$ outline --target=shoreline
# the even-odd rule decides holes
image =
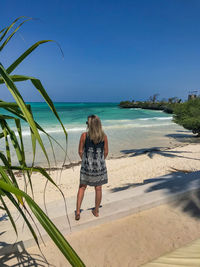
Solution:
[[[154,149],[150,149],[137,153],[132,152],[125,156],[113,159],[106,159],[106,163],[108,171],[108,183],[103,186],[103,193],[106,189],[110,192],[114,192],[118,190],[123,190],[127,188],[137,186],[144,183],[150,179],[155,179],[160,176],[180,171],[185,172],[190,172],[199,170],[200,148],[200,144],[184,144],[173,147],[165,147],[167,148],[162,150]],[[58,169],[52,168],[48,172],[52,178],[63,192],[66,199],[76,195],[79,187],[80,167],[80,162],[75,166],[63,169]],[[46,180],[40,173],[32,173],[32,179],[34,191],[34,196],[38,204],[43,204],[44,188],[45,192],[46,203],[61,199],[62,197],[57,188],[49,182],[46,188],[45,188]],[[22,176],[18,176],[18,180],[20,188],[24,188],[24,180]],[[94,191],[93,187],[88,186],[87,191]],[[31,196],[31,191],[29,187],[28,192]]]
[[[154,152],[165,151],[169,149],[174,149],[179,147],[183,147],[192,144],[188,142],[181,145],[180,143],[166,147],[161,148],[153,147],[154,148],[137,149],[137,152],[135,152],[134,156],[140,155],[144,155],[148,153]],[[49,168],[50,167],[45,167],[43,168],[47,171],[60,171],[68,169],[73,169],[73,168],[81,165],[81,160],[77,161],[70,161],[70,163],[62,165],[61,167],[59,166],[60,167],[53,166]],[[111,156],[106,159],[106,161],[118,159],[126,158],[130,157],[129,154],[134,154],[131,152],[121,155],[113,156]],[[14,173],[19,177],[22,173],[22,171],[15,171]],[[60,161],[57,165],[62,164]],[[34,167],[42,167],[38,165]],[[33,173],[37,173],[35,172],[33,171]]]

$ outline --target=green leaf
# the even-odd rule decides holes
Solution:
[[[1,115],[0,117],[0,122],[3,132],[3,134],[5,139],[6,151],[7,156],[8,164],[11,165],[11,160],[10,149],[8,140],[7,135],[7,131],[5,125],[5,121],[1,119]]]
[[[0,99],[0,104],[2,103],[4,105],[4,109],[10,112],[23,120],[27,122],[27,121],[22,112],[16,107],[15,106],[16,104],[12,106],[8,107],[8,105],[6,108],[6,102],[5,102],[1,100]],[[52,139],[64,152],[66,152],[56,139],[54,138],[50,135],[35,121],[34,121],[37,128],[38,129],[44,133],[48,138],[48,139]]]
[[[52,222],[34,201],[24,192],[0,180],[0,188],[5,191],[15,194],[17,196],[23,197],[25,198],[28,205],[40,223],[54,242],[63,254],[68,260],[70,262],[72,266],[78,267],[85,266],[84,264],[76,253],[61,233]]]
[[[4,34],[2,33],[9,27],[7,27],[3,28],[0,32],[0,34]]]
[[[24,23],[32,19],[30,18],[26,20],[21,23],[20,24],[7,38],[4,42],[0,47],[0,52],[10,40],[19,29]],[[10,26],[11,28],[14,24]],[[4,34],[3,38],[5,36]]]
[[[6,196],[7,196],[7,197],[19,212],[20,214],[23,218],[31,233],[35,241],[39,248],[39,244],[37,236],[32,226],[29,221],[29,220],[23,211],[18,203],[14,198],[10,192],[8,191],[4,191]],[[22,200],[22,197],[16,195],[17,198]],[[22,202],[20,201],[21,205],[22,203],[23,208],[25,208],[23,201]],[[1,184],[0,187],[1,189]]]
[[[0,194],[1,192],[0,197],[0,199],[3,205],[4,209],[6,212],[9,218],[14,229],[17,236],[18,236],[17,229],[15,223],[11,214],[8,208],[1,195],[2,195],[2,193],[3,193],[1,189],[0,190]]]
[[[14,131],[12,131],[6,122],[4,122],[5,126],[6,129],[9,134],[11,140],[14,148],[16,152],[17,157],[20,165],[22,168],[22,170],[25,170],[26,165],[25,158],[25,154],[23,150],[22,152],[23,146],[23,140],[22,143],[22,148],[20,148],[20,146]],[[30,184],[32,195],[34,195],[32,183],[29,171],[27,171],[27,176]],[[20,120],[16,119],[14,120],[17,122]],[[1,120],[0,123],[2,123]],[[22,135],[22,133],[19,134]],[[21,137],[22,139],[22,136]],[[10,167],[11,169],[11,166]],[[24,175],[24,172],[23,173]]]
[[[6,122],[7,121],[2,122],[1,120],[0,123],[1,123],[4,128],[5,126],[5,128],[9,135],[14,148],[16,152],[17,157],[20,164],[20,165],[24,166],[24,163],[21,150],[16,136],[14,131],[10,129],[10,128]]]
[[[21,75],[11,75],[10,78],[11,78],[13,82],[22,81],[30,80],[35,87],[40,93],[43,97],[50,108],[53,112],[60,123],[67,138],[67,133],[64,126],[61,121],[53,103],[47,93],[39,79],[37,79],[33,77]],[[3,84],[3,78],[1,82],[1,79],[0,80],[0,84],[2,81]]]
[[[16,22],[22,18],[26,18],[23,16],[21,16],[19,17],[13,21],[13,22],[10,26],[6,27],[2,30],[1,29],[0,34],[3,33],[0,39],[0,43],[2,41],[5,36],[11,29],[15,24]]]
[[[30,105],[26,105],[22,97],[15,84],[15,82],[27,80],[30,80],[34,86],[41,94],[55,115],[63,129],[67,143],[67,133],[58,115],[53,103],[44,89],[40,80],[35,78],[21,75],[9,75],[13,70],[41,44],[52,41],[53,40],[44,40],[36,43],[27,50],[5,70],[5,69],[0,63],[0,84],[4,83],[14,98],[17,103],[10,103],[0,100],[0,107],[12,113],[16,118],[6,115],[2,116],[0,115],[0,119],[3,132],[0,135],[1,140],[4,136],[7,149],[7,157],[0,151],[0,157],[4,165],[5,166],[0,166],[0,191],[1,201],[5,196],[10,200],[19,211],[30,230],[36,242],[39,246],[36,234],[29,221],[20,206],[20,202],[23,207],[28,212],[32,219],[31,213],[27,210],[23,200],[24,199],[40,223],[44,228],[60,250],[73,266],[84,266],[84,264],[59,231],[51,221],[29,195],[19,189],[14,175],[13,170],[21,170],[25,178],[25,174],[26,172],[31,185],[31,173],[34,171],[39,171],[49,181],[55,185],[60,191],[64,197],[63,193],[43,168],[34,168],[34,163],[36,147],[37,142],[38,142],[44,153],[50,167],[50,165],[47,153],[38,130],[41,130],[49,139],[50,144],[55,158],[52,142],[51,140],[55,141],[60,146],[63,151],[64,150],[62,146],[41,127],[35,120],[34,120]],[[23,140],[21,125],[18,118],[26,121],[29,125],[31,133],[33,156],[33,160],[32,167],[27,167],[26,163]],[[0,43],[5,37],[6,39],[0,47],[1,51],[5,46],[24,23],[30,19],[25,20],[15,29],[13,28],[18,20],[26,17],[19,17],[8,27],[4,28],[0,33]],[[11,165],[11,160],[9,144],[7,135],[9,135],[17,155],[20,165],[21,166],[15,166]],[[5,120],[14,119],[19,136],[19,142],[14,132]],[[8,32],[13,29],[12,33],[7,37]],[[15,196],[18,199],[19,203],[15,200]],[[0,208],[5,210],[5,207],[0,206]]]
[[[51,109],[61,125],[63,129],[65,135],[66,143],[66,147],[67,149],[67,133],[65,128],[57,112],[53,103],[48,95],[41,82],[37,79],[36,78],[22,75],[11,75],[10,78],[11,78],[13,82],[20,81],[32,80],[31,81],[32,83],[35,87],[40,93],[43,97],[48,105],[49,105],[50,109]],[[65,151],[64,162],[65,162],[67,155],[66,150]],[[53,152],[53,149],[52,150]],[[54,159],[55,161],[55,158]]]
[[[43,41],[39,41],[37,42],[33,45],[20,56],[11,66],[7,68],[7,73],[10,74],[24,59],[36,49],[39,45],[49,42],[53,42],[53,40],[41,40]]]
[[[22,134],[21,124],[19,119],[15,119],[15,121],[19,137],[21,146],[21,150],[22,160],[25,164],[26,161],[25,158],[25,154],[23,141]]]
[[[17,104],[12,102],[13,103],[6,102],[2,102],[4,101],[0,100],[0,107],[3,108],[8,107],[12,107],[10,108],[14,107],[18,108],[18,105]],[[2,79],[3,80],[1,77],[0,80]]]
[[[0,166],[0,172],[2,179],[3,180],[7,183],[5,184],[12,185],[13,185],[9,177],[2,166]],[[16,196],[21,204],[23,204],[23,201],[21,197],[20,196]],[[16,186],[15,188],[17,188]]]
[[[18,187],[17,180],[16,180],[14,175],[11,169],[11,167],[8,160],[6,158],[4,154],[0,151],[0,158],[2,161],[4,165],[4,168],[7,168],[7,171],[11,179],[13,184],[17,187]]]
[[[37,140],[40,145],[47,160],[49,165],[50,165],[49,159],[47,153],[40,136],[32,116],[22,98],[17,88],[5,70],[1,64],[0,65],[0,72],[7,87],[13,96],[15,100],[19,106],[23,114],[30,126]]]
[[[50,108],[53,112],[60,123],[66,136],[67,139],[67,133],[64,126],[61,121],[57,112],[53,103],[48,95],[45,90],[40,81],[41,80],[35,79],[31,79],[31,81],[35,87],[40,93],[42,95],[46,102],[49,106]]]

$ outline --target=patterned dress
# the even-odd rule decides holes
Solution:
[[[93,186],[99,186],[104,184],[108,182],[107,175],[107,170],[104,157],[104,141],[97,144],[93,144],[95,143],[86,135],[83,157],[82,156],[82,161],[80,173],[80,184],[88,185]]]

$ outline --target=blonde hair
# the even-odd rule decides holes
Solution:
[[[96,144],[102,141],[104,141],[104,137],[105,135],[103,130],[102,129],[101,121],[99,117],[95,115],[90,115],[92,116],[88,116],[88,120],[87,122],[88,128],[88,132],[87,132],[90,139]]]

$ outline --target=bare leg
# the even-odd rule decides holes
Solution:
[[[97,217],[99,216],[99,209],[102,198],[102,186],[95,186],[95,209],[93,211],[93,215]]]
[[[87,186],[88,185],[82,185],[82,183],[79,187],[78,193],[77,194],[77,198],[76,211],[76,215],[80,215],[80,210],[82,202],[84,195],[85,190]]]

